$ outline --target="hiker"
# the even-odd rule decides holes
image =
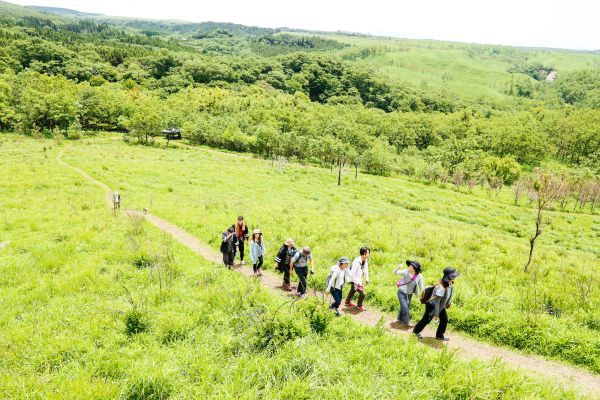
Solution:
[[[240,260],[241,265],[245,265],[244,258],[244,251],[245,243],[248,242],[249,237],[248,232],[248,228],[244,220],[243,216],[238,216],[237,221],[235,225],[235,232],[238,240],[237,247],[239,248]],[[234,257],[235,259],[235,254]]]
[[[363,305],[364,297],[365,299],[364,283],[369,283],[368,259],[370,255],[370,249],[367,247],[362,247],[359,251],[359,257],[355,258],[353,261],[349,271],[349,279],[350,289],[345,302],[346,307],[356,307],[361,311],[366,311],[366,309]],[[357,291],[359,294],[356,305],[352,301],[354,296]],[[363,275],[365,279],[363,284]]]
[[[296,252],[293,239],[288,238],[281,247],[278,252],[275,258],[275,262],[277,263],[277,269],[283,273],[283,282],[282,289],[286,291],[291,291],[290,282],[290,262],[291,258]]]
[[[423,277],[421,273],[422,269],[420,263],[416,261],[406,260],[407,269],[402,269],[402,264],[394,270],[394,274],[402,276],[396,283],[398,290],[397,295],[399,300],[400,306],[398,314],[397,321],[403,324],[406,328],[410,327],[410,305],[412,297],[415,292],[418,294],[425,289]]]
[[[433,319],[439,320],[439,324],[436,333],[436,340],[446,341],[450,340],[444,336],[446,330],[448,319],[446,309],[450,308],[452,303],[454,281],[460,274],[454,268],[448,267],[443,270],[443,277],[439,281],[438,285],[433,288],[431,298],[427,300],[424,315],[414,328],[413,332],[417,338],[422,339],[421,332],[429,322]]]
[[[258,228],[253,231],[252,239],[250,245],[250,257],[253,267],[253,274],[258,277],[263,276],[262,270],[261,268],[263,264],[264,258],[266,251],[266,247],[262,233]]]
[[[237,240],[235,232],[235,228],[232,224],[222,235],[222,240],[220,250],[223,255],[223,262],[226,267],[230,269],[233,265],[235,256],[235,247]]]
[[[299,279],[299,283],[297,289],[297,293],[302,299],[306,299],[306,291],[307,285],[306,280],[309,272],[308,269],[308,264],[310,261],[311,268],[310,273],[314,275],[314,262],[313,258],[311,254],[311,248],[308,246],[304,246],[301,251],[296,252],[290,261],[290,274],[294,270]]]
[[[348,257],[341,257],[338,262],[338,263],[331,267],[330,271],[326,279],[327,290],[330,292],[333,297],[334,301],[331,303],[329,308],[334,310],[336,316],[340,316],[339,310],[342,300],[342,290],[347,278],[347,269],[349,262]]]
[[[113,201],[113,210],[115,211],[118,209],[120,209],[121,201],[121,197],[118,191],[115,191],[112,197]]]

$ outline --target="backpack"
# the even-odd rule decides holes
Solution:
[[[431,299],[435,285],[428,285],[430,286],[426,286],[424,290],[420,293],[420,302],[421,304],[425,304]]]

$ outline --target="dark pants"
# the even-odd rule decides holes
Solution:
[[[360,290],[357,289],[355,284],[351,283],[350,285],[350,289],[348,295],[346,299],[346,303],[350,303],[352,300],[356,292],[360,293],[359,294],[357,302],[357,306],[360,307],[364,304],[363,303],[365,296],[364,289]]]
[[[284,285],[289,285],[290,283],[290,267],[289,265],[285,265],[283,268],[282,273],[283,271],[283,281]]]
[[[424,314],[422,318],[413,329],[413,333],[420,333],[424,329],[426,325],[430,323],[433,317],[435,306],[432,302],[427,302]],[[439,315],[439,324],[436,333],[436,338],[443,338],[446,330],[448,319],[446,309],[441,309]]]
[[[243,261],[244,259],[244,248],[245,244],[244,240],[240,240],[238,243],[238,247],[240,256],[240,261]]]
[[[410,321],[410,305],[412,294],[408,295],[399,289],[397,293],[400,304],[400,307],[398,315],[397,320],[400,321],[406,325],[408,325]]]
[[[258,263],[253,264],[253,272],[255,273],[262,267],[263,263],[263,256],[259,256],[257,262]]]
[[[227,251],[223,252],[223,262],[225,266],[232,266],[234,262],[235,254],[233,251]]]
[[[300,294],[304,294],[306,293],[307,285],[308,267],[294,267],[295,272],[297,275],[299,279],[299,283],[297,288],[297,292]]]
[[[340,289],[332,288],[331,287],[330,292],[332,294],[334,301],[330,306],[330,308],[335,309],[337,310],[341,304],[342,300],[342,290]]]

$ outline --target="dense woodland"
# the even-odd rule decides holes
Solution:
[[[516,77],[506,93],[515,101],[499,103],[483,97],[477,102],[446,92],[397,81],[385,80],[363,65],[353,62],[353,58],[368,57],[373,49],[359,48],[316,34],[247,27],[231,24],[183,24],[87,17],[66,17],[1,3],[0,23],[0,129],[31,135],[64,135],[74,140],[85,132],[102,130],[127,132],[126,138],[149,144],[165,127],[180,127],[189,142],[256,154],[273,159],[284,157],[331,166],[354,168],[369,173],[385,175],[399,173],[421,179],[471,187],[480,184],[495,189],[518,182],[521,175],[541,165],[566,171],[570,190],[565,196],[575,198],[575,206],[595,208],[598,198],[598,176],[600,172],[600,72],[599,68],[561,73],[555,82],[543,82],[551,67],[519,61],[510,71]],[[474,54],[483,57],[523,54],[526,50],[472,45]]]

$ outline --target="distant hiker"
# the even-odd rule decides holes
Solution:
[[[235,249],[237,238],[235,232],[235,227],[231,225],[222,235],[222,240],[220,250],[223,255],[223,262],[226,267],[230,269],[234,263],[235,253]]]
[[[261,232],[258,228],[253,231],[252,239],[250,245],[250,257],[253,267],[253,271],[254,275],[259,277],[263,275],[261,267],[262,267],[266,250],[266,246]]]
[[[420,333],[432,319],[439,319],[439,324],[436,333],[436,339],[444,341],[450,340],[444,336],[446,330],[448,319],[446,309],[450,308],[453,295],[453,287],[454,281],[460,274],[453,268],[448,267],[443,270],[444,275],[432,292],[431,298],[426,302],[426,306],[424,314],[422,318],[413,329],[413,332],[417,338],[422,338]]]
[[[277,269],[283,273],[283,283],[282,288],[286,291],[291,291],[290,282],[290,266],[291,258],[296,252],[293,239],[288,238],[281,247],[278,252],[275,258],[275,262],[277,263]]]
[[[341,257],[338,262],[338,263],[331,267],[330,271],[326,279],[327,290],[330,292],[334,300],[330,305],[330,309],[334,310],[336,316],[340,316],[339,310],[342,300],[342,290],[347,278],[347,269],[349,262],[348,257]]]
[[[235,225],[235,232],[238,240],[237,245],[239,249],[240,258],[240,262],[243,266],[245,264],[244,259],[244,247],[246,242],[248,242],[249,237],[248,232],[248,228],[244,220],[243,216],[238,216],[237,221]]]
[[[121,201],[121,197],[118,191],[115,191],[112,197],[113,203],[113,210],[115,211],[119,209],[120,209]]]
[[[369,283],[369,278],[368,259],[370,255],[370,249],[367,247],[362,247],[359,252],[360,256],[354,259],[349,271],[349,279],[350,289],[345,302],[346,307],[356,307],[361,311],[366,311],[366,309],[363,305],[364,298],[365,298],[364,283]],[[354,296],[357,291],[359,294],[357,304],[352,302]],[[363,275],[365,279],[363,284]]]
[[[423,277],[421,273],[421,265],[416,261],[406,260],[407,269],[401,269],[402,265],[394,270],[394,274],[402,276],[396,283],[398,290],[397,294],[400,305],[397,321],[401,323],[406,327],[410,327],[410,305],[412,296],[415,292],[418,294],[425,289]]]
[[[311,248],[307,246],[304,246],[301,251],[296,252],[290,261],[290,273],[294,270],[299,279],[299,283],[297,289],[298,294],[302,299],[306,298],[306,292],[307,284],[306,282],[309,271],[308,268],[309,261],[311,268],[310,273],[314,275],[314,262],[313,258],[311,254]]]

